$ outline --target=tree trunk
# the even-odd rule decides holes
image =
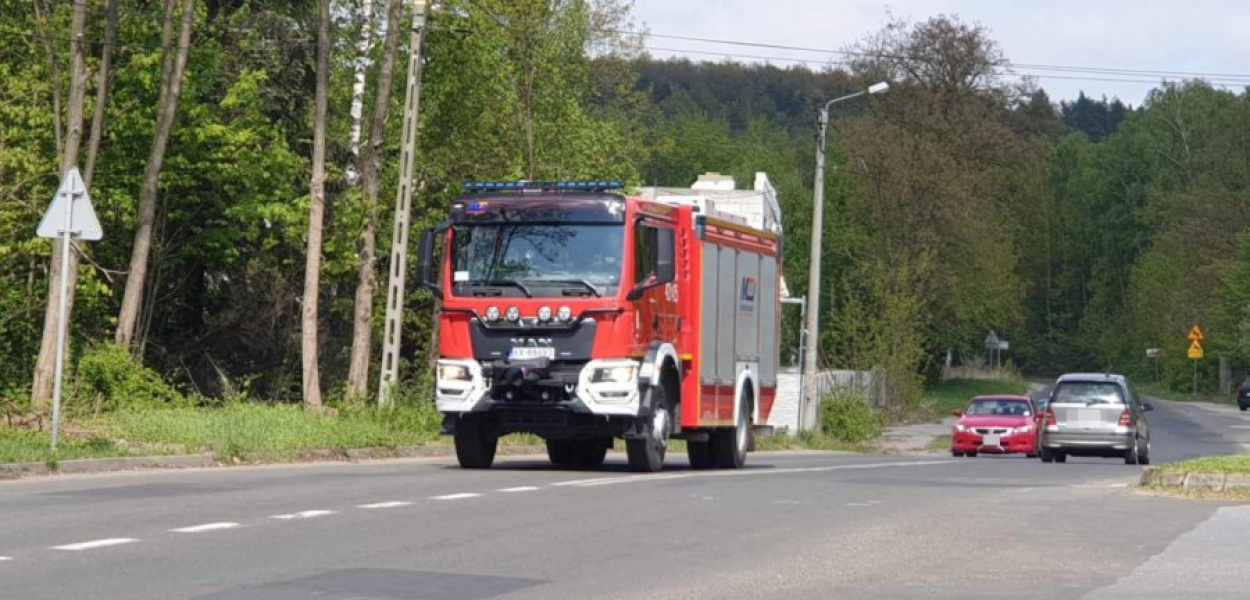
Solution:
[[[388,15],[388,28],[385,40],[383,61],[378,77],[378,87],[373,110],[371,130],[362,165],[363,198],[367,211],[367,218],[360,242],[360,269],[355,301],[354,324],[347,391],[349,397],[363,398],[367,391],[372,342],[373,299],[376,287],[376,240],[379,216],[378,194],[381,164],[385,141],[385,127],[391,99],[395,65],[399,44],[404,0],[391,0]]]
[[[129,269],[115,336],[116,344],[128,346],[132,344],[145,288],[155,215],[158,183],[168,142],[178,106],[194,20],[195,0],[182,0],[182,19],[177,47],[170,45],[173,1],[167,0],[166,26],[162,36],[165,46],[160,97],[154,142],[148,159],[139,196],[138,221]]]
[[[103,135],[105,115],[110,85],[110,76],[111,60],[117,32],[119,17],[118,12],[119,0],[108,0],[106,11],[106,32],[99,73],[97,78],[96,103],[93,116],[88,147],[87,160],[84,171],[84,183],[86,188],[90,190],[97,161],[100,143]]]
[[[316,410],[322,406],[318,364],[318,321],[319,271],[321,266],[322,232],[325,204],[325,181],[326,125],[328,105],[328,84],[330,64],[330,0],[320,0],[315,103],[314,140],[312,162],[310,210],[304,290],[301,319],[302,331],[303,399],[305,409]]]
[[[351,108],[350,149],[352,161],[345,170],[346,181],[353,186],[358,182],[360,168],[360,140],[362,133],[363,107],[369,56],[372,48],[373,0],[362,0],[361,26],[360,39],[358,43],[356,62],[354,66],[354,77]]]
[[[35,0],[33,4],[36,17],[36,32],[41,38],[45,47],[49,70],[53,108],[54,139],[58,156],[64,156],[64,137],[62,124],[61,95],[59,84],[59,72],[55,49],[53,43],[54,38],[49,33],[46,28],[46,18],[42,13],[40,0]]]
[[[61,243],[54,243],[49,273],[50,278],[43,333],[32,384],[32,402],[35,410],[40,411],[45,409],[53,391],[55,374],[55,358],[57,347],[57,333],[59,329],[61,267],[63,252]],[[85,95],[85,66],[83,45],[86,23],[86,3],[76,3],[72,18],[70,90],[67,123],[68,129],[63,141],[60,169],[62,176],[77,165],[82,135],[83,107]],[[69,274],[76,274],[77,264],[77,252],[71,252]],[[57,106],[57,135],[60,135],[59,110]],[[77,277],[73,277],[68,289],[72,290]],[[55,66],[55,57],[50,55],[50,61]],[[59,82],[53,81],[54,90]],[[65,305],[70,306],[68,299]]]

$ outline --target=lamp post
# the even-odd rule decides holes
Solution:
[[[817,420],[815,411],[818,404],[818,366],[817,362],[819,349],[819,297],[822,241],[823,195],[826,140],[826,131],[829,120],[830,107],[834,104],[867,95],[886,92],[889,88],[888,82],[878,82],[861,91],[833,99],[824,104],[818,116],[818,139],[814,189],[811,244],[811,252],[807,306],[806,341],[803,374],[804,388],[801,399],[799,415],[799,430],[813,429]]]

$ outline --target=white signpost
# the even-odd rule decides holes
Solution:
[[[69,259],[73,238],[91,241],[102,239],[102,229],[90,201],[89,196],[78,170],[75,166],[64,177],[50,207],[43,217],[37,229],[37,235],[42,238],[62,240],[61,271],[54,388],[51,447],[55,452],[59,435],[59,420],[67,327],[67,307]]]

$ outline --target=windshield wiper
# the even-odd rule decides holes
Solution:
[[[565,284],[576,284],[584,286],[587,289],[596,297],[602,297],[602,294],[597,287],[586,279],[570,279],[566,280],[541,280],[542,283]]]
[[[533,297],[532,293],[526,285],[514,280],[477,280],[465,282],[468,286],[511,286],[519,289],[528,297]]]

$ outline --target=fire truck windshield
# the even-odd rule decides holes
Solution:
[[[500,295],[564,296],[571,287],[581,293],[597,296],[615,289],[621,281],[624,230],[622,224],[577,224],[526,222],[522,223],[502,223],[462,224],[453,228],[452,272],[455,294],[470,294],[484,287],[497,288]]]

